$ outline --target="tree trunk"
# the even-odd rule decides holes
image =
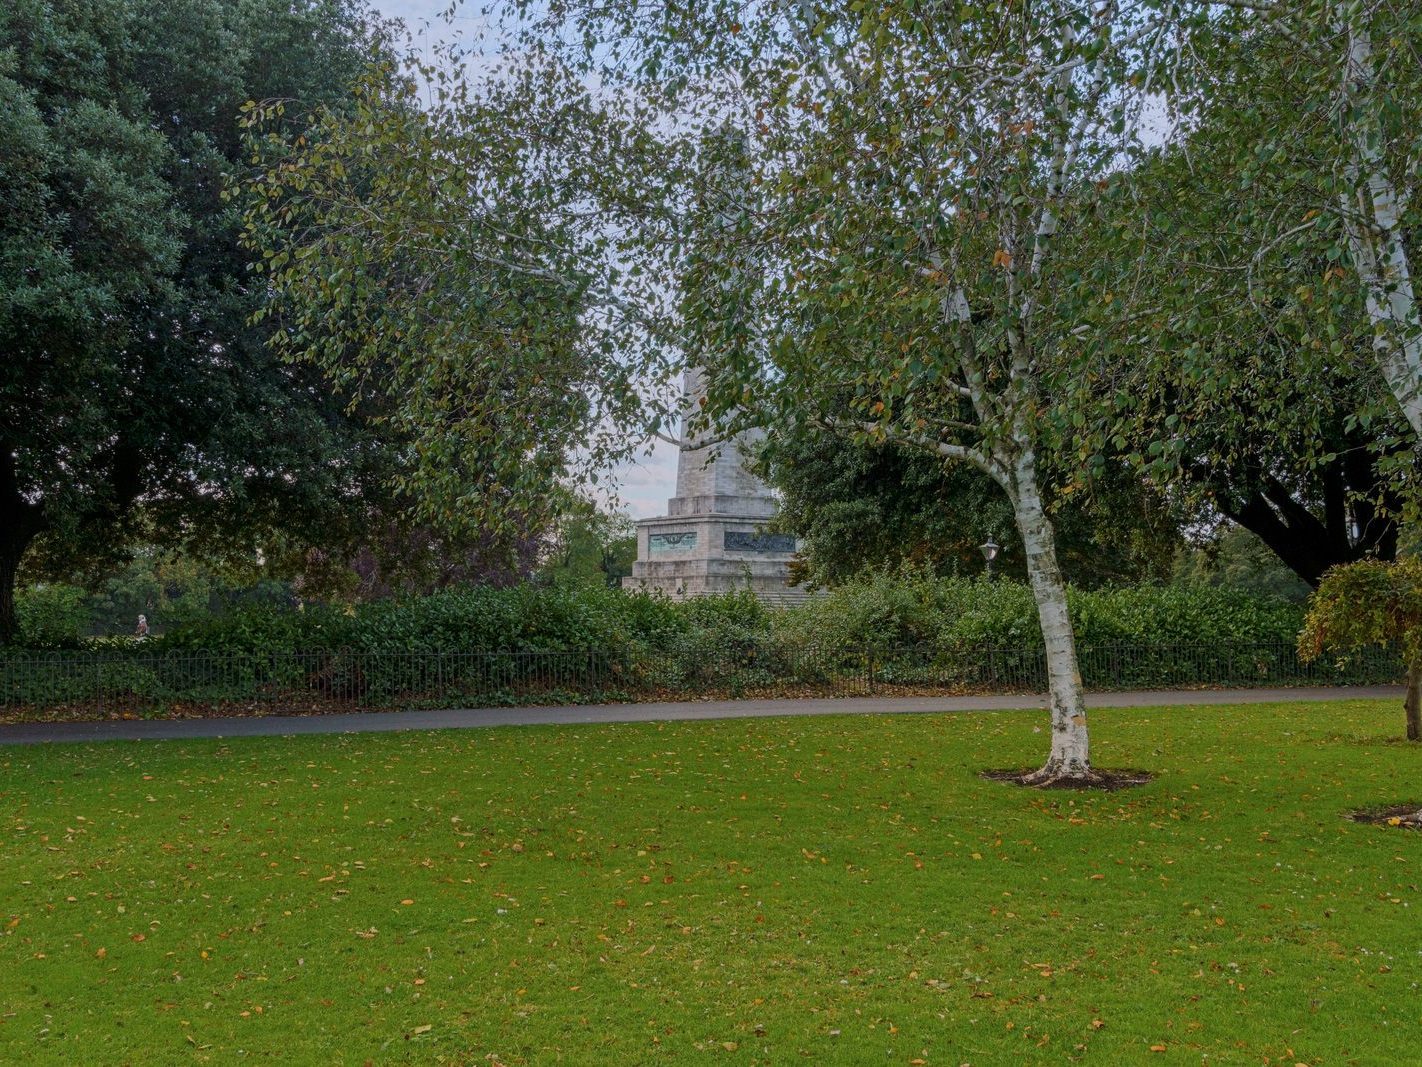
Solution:
[[[14,644],[18,636],[18,622],[15,609],[15,590],[20,554],[10,543],[0,543],[0,645]]]
[[[1404,705],[1406,722],[1406,736],[1408,741],[1422,741],[1422,657],[1410,662],[1408,666],[1407,685]],[[1409,823],[1422,824],[1422,808],[1406,818]]]
[[[16,617],[14,595],[19,566],[26,550],[44,527],[45,519],[42,506],[26,499],[16,473],[14,455],[9,441],[0,439],[0,645],[12,644],[18,636],[18,622]]]
[[[1028,574],[1038,612],[1046,654],[1051,722],[1051,750],[1046,764],[1026,779],[1029,784],[1043,784],[1063,780],[1090,780],[1093,776],[1090,764],[1087,722],[1073,629],[1068,612],[1065,584],[1057,560],[1053,528],[1045,513],[1037,485],[1035,461],[1030,452],[1015,465],[1014,513],[1025,551]]]
[[[1405,699],[1406,735],[1408,741],[1422,741],[1422,658],[1411,662],[1408,667],[1407,686]]]
[[[1363,283],[1367,315],[1373,327],[1375,353],[1382,374],[1414,432],[1422,434],[1422,318],[1417,307],[1398,191],[1388,174],[1383,153],[1384,141],[1381,107],[1374,85],[1377,75],[1369,32],[1364,23],[1365,13],[1341,2],[1336,8],[1348,39],[1341,122],[1345,128],[1345,172],[1352,190],[1344,196],[1342,217],[1359,279]]]

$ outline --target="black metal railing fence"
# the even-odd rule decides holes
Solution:
[[[79,715],[182,713],[204,714],[224,710],[264,713],[546,704],[705,697],[1040,692],[1046,688],[1045,654],[1038,648],[941,645],[894,647],[803,647],[767,638],[668,650],[484,651],[148,652],[128,650],[38,653],[0,650],[0,706],[8,716],[62,712]],[[1083,682],[1091,689],[1125,689],[1390,683],[1402,680],[1401,658],[1391,649],[1373,649],[1345,658],[1301,662],[1291,643],[1260,642],[1225,644],[1099,644],[1078,647]]]

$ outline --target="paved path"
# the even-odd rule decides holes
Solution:
[[[237,717],[178,720],[138,720],[0,725],[0,744],[215,738],[375,732],[544,724],[573,724],[875,713],[944,713],[1018,709],[1044,706],[1044,697],[1027,695],[988,695],[957,697],[786,699],[439,710],[306,716]],[[1088,694],[1089,707],[1140,707],[1192,704],[1224,704],[1403,697],[1401,686],[1334,687],[1114,692]]]

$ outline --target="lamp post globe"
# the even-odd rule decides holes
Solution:
[[[991,536],[989,539],[979,547],[984,557],[986,564],[986,576],[990,581],[993,576],[993,566],[994,562],[1001,550],[1001,546],[996,543]]]

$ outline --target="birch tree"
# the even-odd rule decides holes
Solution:
[[[1381,0],[1229,0],[1195,5],[1175,70],[1179,77],[1167,86],[1188,118],[1231,150],[1242,210],[1267,218],[1271,231],[1247,260],[1251,272],[1267,271],[1271,259],[1301,247],[1323,252],[1347,272],[1347,281],[1362,304],[1371,335],[1373,363],[1415,435],[1422,432],[1422,312],[1416,299],[1417,203],[1414,195],[1422,153],[1422,60],[1422,16],[1416,6]]]
[[[1070,417],[1055,404],[1071,368],[1062,357],[1079,301],[1080,229],[1097,190],[1127,158],[1134,128],[1130,76],[1161,28],[1152,5],[1059,1],[1036,3],[786,3],[755,8],[720,2],[689,9],[667,4],[560,5],[536,23],[535,36],[577,40],[585,72],[613,91],[657,102],[684,144],[699,136],[696,185],[684,191],[687,254],[677,275],[683,349],[708,370],[703,423],[729,429],[752,425],[812,425],[861,441],[892,441],[985,472],[1007,496],[1023,547],[1047,653],[1052,747],[1043,766],[1023,780],[1036,784],[1093,778],[1081,679],[1051,518],[1043,498],[1043,455],[1073,433]]]

